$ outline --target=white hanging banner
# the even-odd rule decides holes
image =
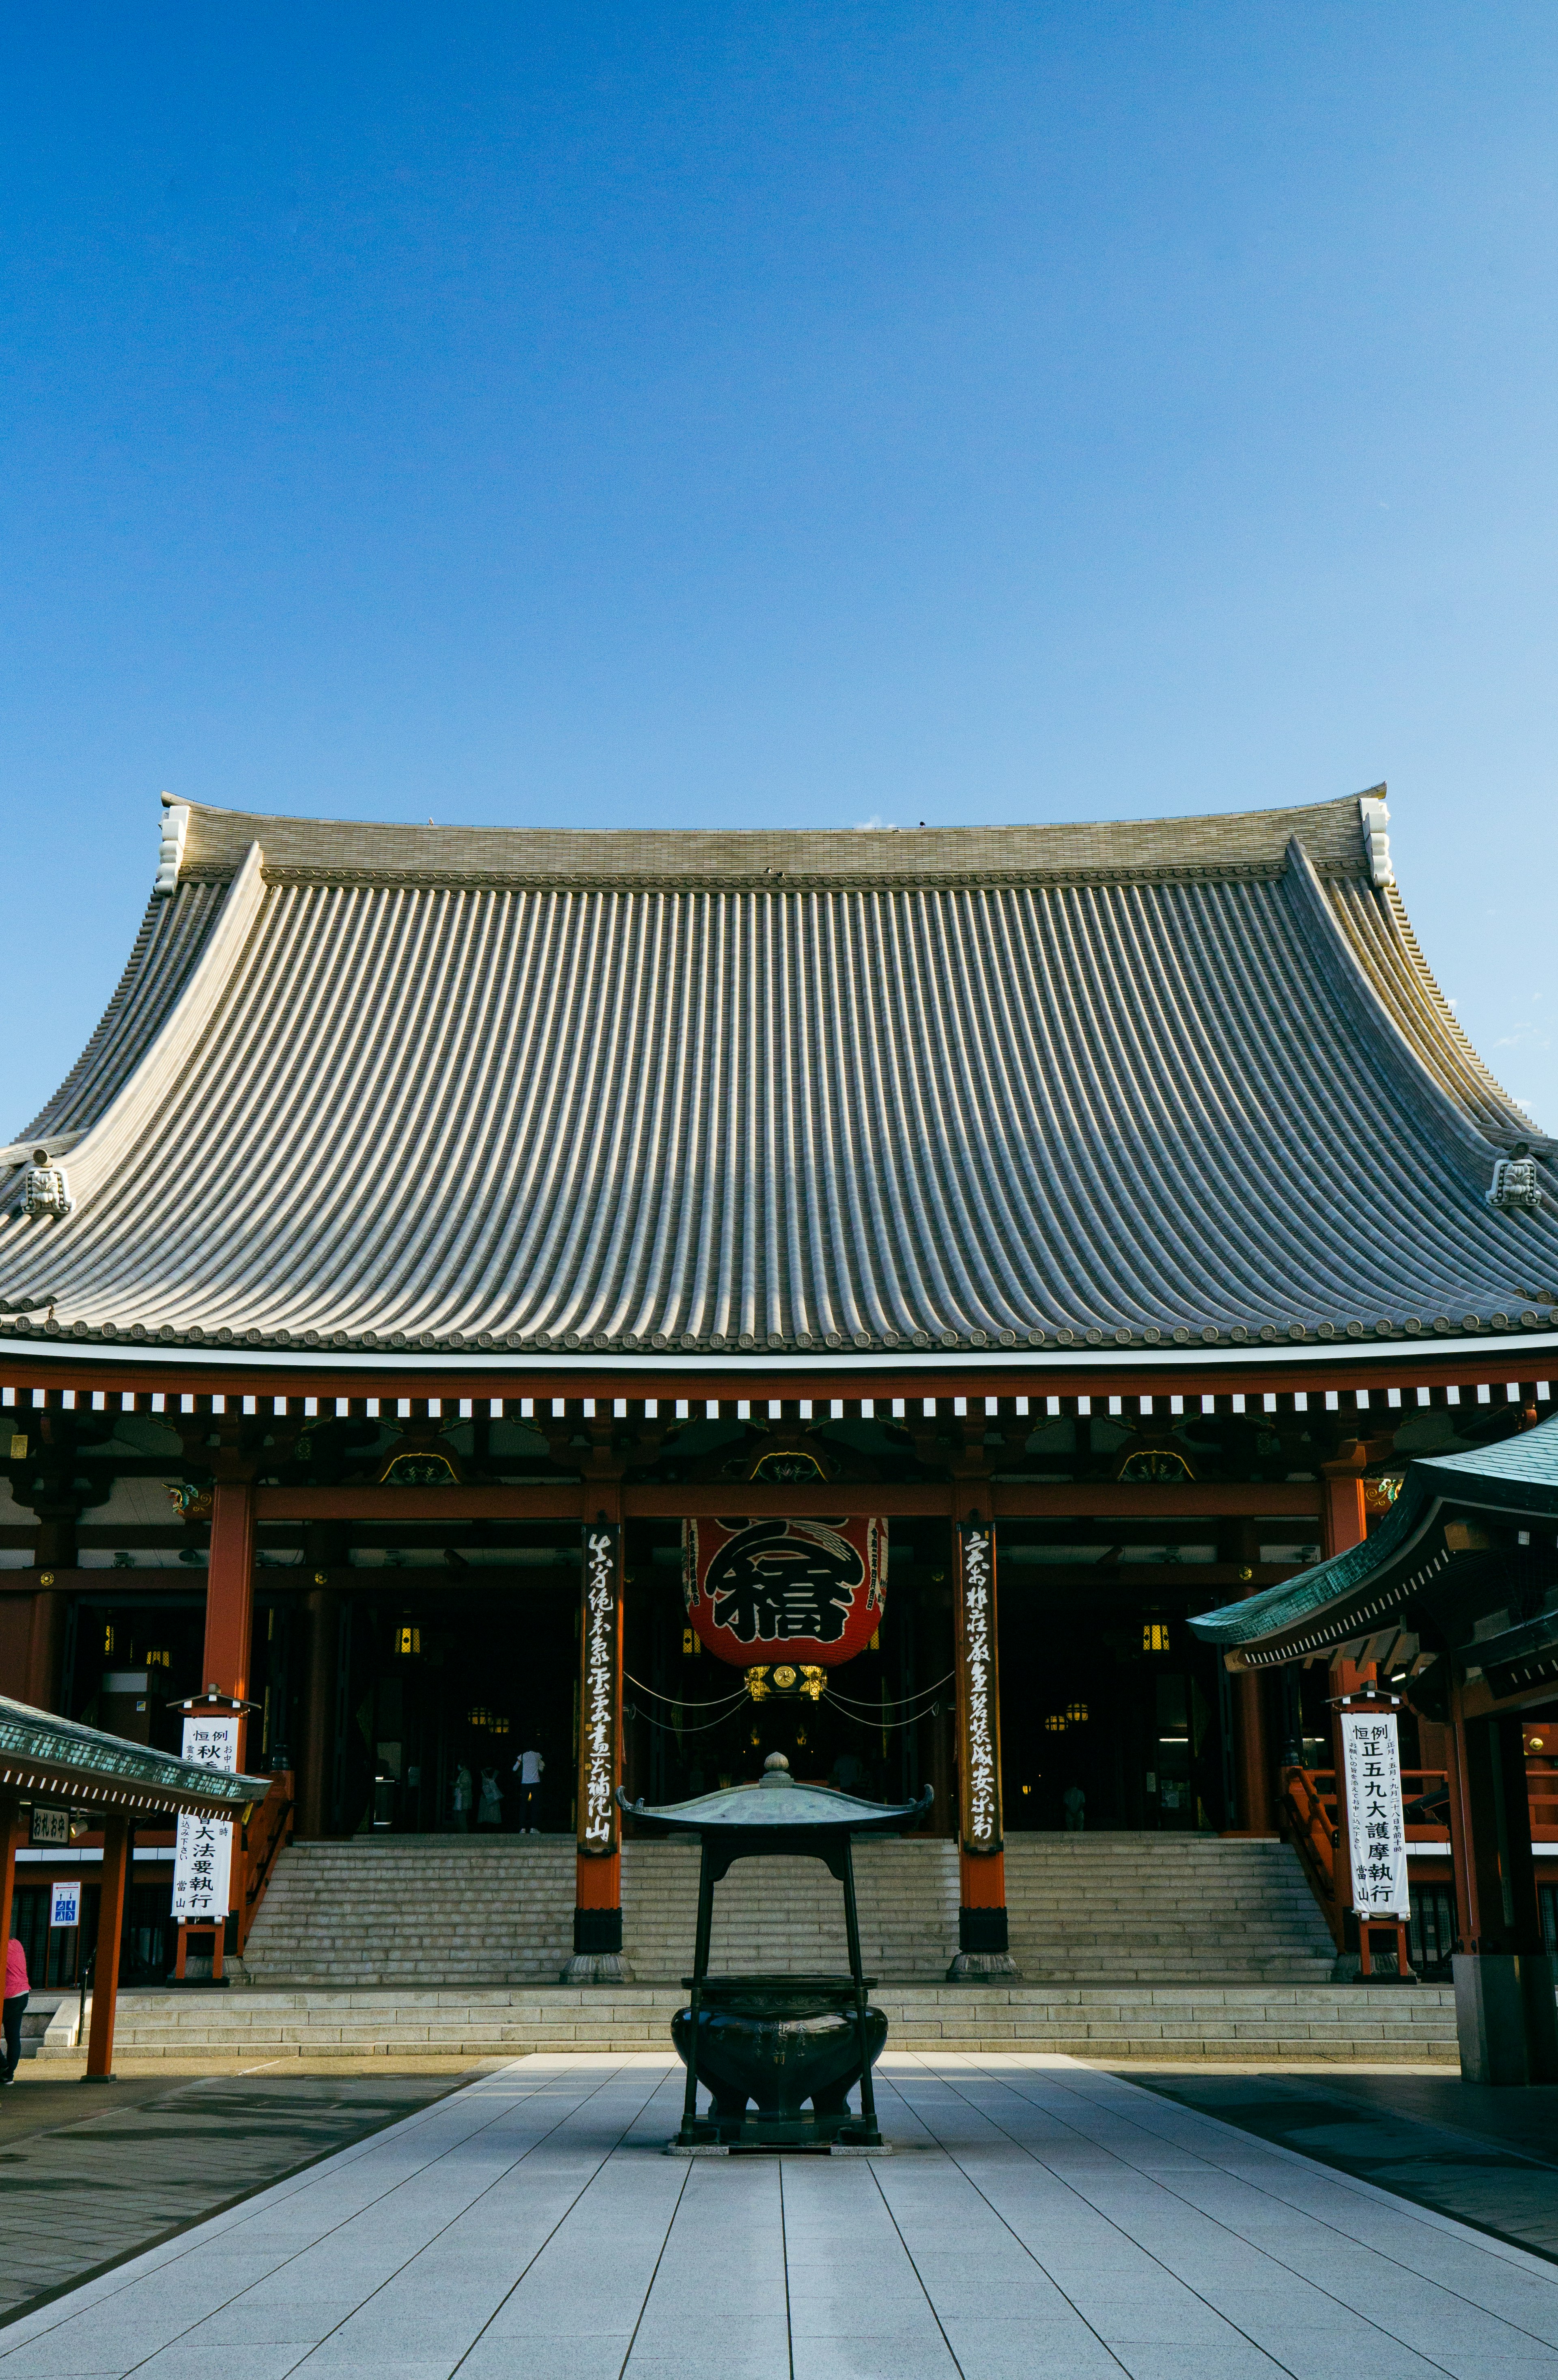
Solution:
[[[1354,1908],[1358,1916],[1410,1917],[1407,1858],[1396,1719],[1394,1714],[1359,1711],[1340,1714]]]
[[[172,1908],[174,1923],[199,1924],[224,1921],[228,1912],[233,1825],[202,1813],[182,1812],[178,1815]],[[237,1771],[238,1715],[214,1715],[185,1718],[181,1755],[187,1760],[234,1772]]]

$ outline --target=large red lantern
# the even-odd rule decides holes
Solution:
[[[836,1667],[865,1648],[882,1621],[885,1599],[887,1523],[880,1518],[825,1521],[789,1519],[684,1521],[684,1590],[688,1621],[706,1648],[727,1663],[749,1668],[782,1659],[799,1666]]]

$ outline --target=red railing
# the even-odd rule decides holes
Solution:
[[[1345,1915],[1336,1897],[1334,1869],[1338,1827],[1335,1770],[1292,1767],[1283,1772],[1282,1801],[1290,1837],[1336,1942],[1342,1945]],[[1532,1841],[1558,1841],[1558,1757],[1532,1755],[1526,1760]],[[1409,1811],[1414,1803],[1443,1792],[1448,1772],[1435,1769],[1413,1769],[1402,1771],[1403,1798]],[[1449,1824],[1418,1822],[1406,1824],[1407,1847],[1449,1844]]]
[[[1528,1755],[1526,1763],[1533,1841],[1558,1841],[1558,1758],[1551,1755]]]
[[[264,1896],[279,1851],[292,1840],[294,1807],[294,1777],[290,1769],[274,1774],[268,1792],[241,1832],[237,1901],[238,1919],[237,1950],[241,1957],[251,1925]]]
[[[1288,1834],[1338,1949],[1343,1946],[1345,1926],[1334,1887],[1336,1821],[1333,1771],[1317,1771],[1292,1766],[1283,1771],[1281,1799]]]

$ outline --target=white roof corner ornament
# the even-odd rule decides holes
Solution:
[[[64,1169],[50,1162],[47,1148],[38,1148],[33,1150],[31,1161],[24,1172],[22,1184],[22,1205],[29,1219],[50,1215],[62,1219],[71,1214],[75,1204]]]
[[[1377,887],[1394,884],[1395,880],[1390,855],[1387,830],[1390,814],[1385,799],[1378,795],[1359,796],[1358,806],[1371,882]]]
[[[1491,1184],[1486,1195],[1487,1203],[1495,1209],[1536,1209],[1542,1205],[1542,1192],[1538,1179],[1536,1160],[1529,1155],[1527,1143],[1516,1143],[1512,1153],[1496,1160],[1493,1167]]]
[[[158,867],[153,886],[153,894],[170,897],[176,890],[190,818],[190,806],[172,801],[165,792],[163,796],[164,810],[161,824],[161,844]]]

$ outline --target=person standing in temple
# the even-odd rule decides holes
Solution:
[[[27,2006],[30,1993],[30,1979],[22,1943],[13,1936],[6,1947],[3,2010],[4,2070],[0,2076],[0,2083],[8,2086],[14,2083],[20,2053],[22,2018]]]
[[[455,1828],[458,1831],[469,1831],[470,1827],[473,1792],[471,1771],[468,1764],[461,1762],[456,1767],[454,1787],[452,1806]]]
[[[481,1773],[481,1784],[476,1820],[478,1828],[501,1828],[503,1815],[503,1792],[493,1767],[483,1767]]]
[[[1078,1783],[1073,1781],[1063,1793],[1063,1804],[1065,1815],[1065,1829],[1068,1831],[1085,1831],[1085,1814],[1086,1793]]]
[[[520,1780],[520,1815],[519,1831],[539,1834],[540,1784],[545,1763],[538,1748],[524,1749],[513,1767]]]

